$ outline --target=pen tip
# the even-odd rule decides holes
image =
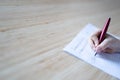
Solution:
[[[97,54],[97,53],[96,51],[94,56],[98,55]]]

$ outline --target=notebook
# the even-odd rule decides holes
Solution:
[[[85,26],[77,35],[63,50],[68,53],[88,63],[94,66],[95,67],[96,67],[105,72],[119,79],[120,79],[120,53],[116,53],[110,54],[104,53],[98,54],[95,56],[94,57],[95,53],[91,48],[89,44],[88,40],[92,33],[96,31],[97,29],[94,25],[90,24],[89,24]]]

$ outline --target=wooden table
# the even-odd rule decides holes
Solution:
[[[48,0],[1,0],[0,3],[0,80],[115,80],[117,79],[84,62],[64,52],[63,51],[64,46],[68,44],[75,36],[86,24],[91,23],[95,25],[100,28],[104,25],[104,23],[108,17],[112,17],[112,21],[110,25],[109,32],[119,36],[120,34],[120,5],[120,1],[118,0],[83,0]]]

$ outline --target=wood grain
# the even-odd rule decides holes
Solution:
[[[95,25],[100,28],[101,28],[108,17],[111,17],[112,19],[109,30],[112,34],[119,36],[120,34],[120,21],[119,23],[120,18],[119,13],[120,15],[120,4],[119,6],[120,1],[118,0],[83,0],[85,1],[79,0],[1,0],[0,3],[0,80],[116,80],[116,78],[111,76],[88,64],[62,51],[63,47],[69,43],[75,36],[86,24],[91,23]]]

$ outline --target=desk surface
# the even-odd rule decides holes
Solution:
[[[14,0],[1,0],[0,3],[0,80],[102,80],[115,80],[117,79],[113,77],[82,61],[62,51],[63,47],[69,43],[75,36],[86,24],[91,23],[101,28],[108,17],[112,17],[112,21],[110,25],[109,32],[119,36],[120,34],[120,15],[120,4],[119,6],[120,1],[118,0],[97,0],[99,1],[93,0],[89,1],[89,0],[80,1],[80,0],[45,0],[18,0],[20,1]]]

